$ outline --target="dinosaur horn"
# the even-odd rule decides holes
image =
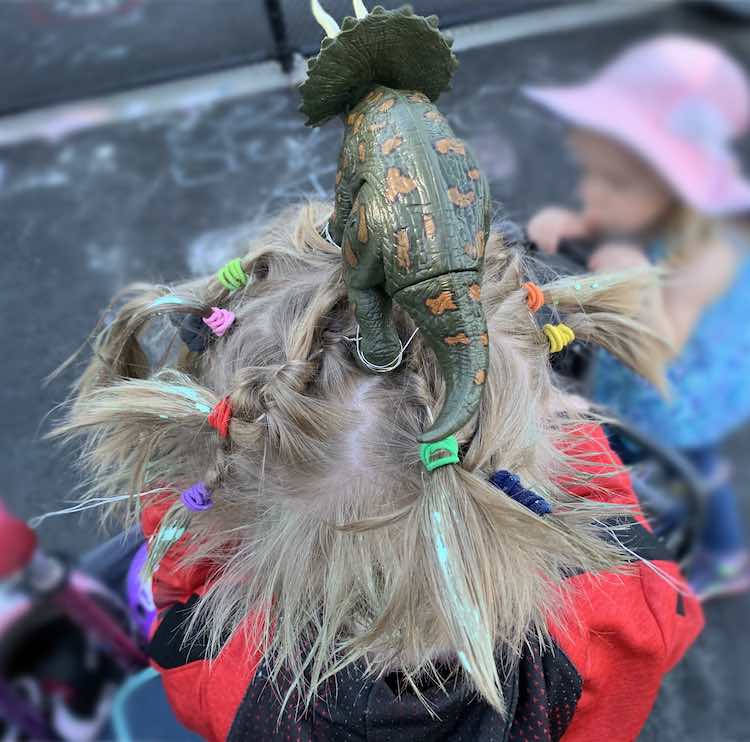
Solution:
[[[358,19],[363,19],[369,14],[362,0],[353,0],[353,6],[355,14]]]
[[[326,33],[329,38],[335,38],[340,32],[340,27],[332,16],[326,12],[320,4],[319,0],[311,0],[311,10],[316,20]]]
[[[402,289],[393,297],[409,314],[420,329],[423,338],[435,353],[446,385],[445,400],[441,411],[431,427],[420,436],[420,441],[426,443],[438,441],[456,432],[469,422],[478,409],[486,380],[489,362],[487,326],[480,301],[481,272],[473,270],[445,273]]]

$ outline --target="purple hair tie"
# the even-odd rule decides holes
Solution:
[[[210,509],[213,505],[211,492],[203,481],[199,481],[181,493],[181,501],[187,509],[196,512],[200,512]]]
[[[552,512],[552,507],[548,501],[534,492],[523,487],[518,476],[506,470],[499,470],[492,475],[489,481],[496,487],[501,490],[507,495],[539,516],[543,516]]]
[[[210,328],[215,335],[219,337],[223,336],[232,325],[236,319],[236,315],[231,311],[212,306],[212,313],[208,318],[203,318],[203,322]]]

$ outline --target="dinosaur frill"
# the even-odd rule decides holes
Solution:
[[[308,61],[308,78],[301,88],[302,99],[300,109],[307,117],[306,125],[319,126],[333,117],[347,112],[355,105],[377,84],[400,90],[417,90],[423,92],[433,103],[448,87],[459,62],[451,50],[452,40],[439,31],[437,16],[424,17],[416,15],[408,8],[389,10],[377,5],[367,16],[361,19],[346,16],[337,37],[322,40],[320,53]]]

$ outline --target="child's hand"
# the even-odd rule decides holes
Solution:
[[[602,245],[593,253],[589,261],[588,266],[591,271],[599,273],[604,272],[615,272],[638,268],[646,267],[650,265],[649,261],[641,247],[633,243],[617,242],[609,242]]]
[[[589,236],[590,229],[583,215],[573,211],[558,207],[546,207],[533,216],[526,227],[529,238],[544,252],[550,254],[557,252],[561,240],[567,238],[581,238]]]

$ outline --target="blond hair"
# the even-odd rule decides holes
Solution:
[[[540,645],[547,640],[547,619],[563,606],[562,580],[575,572],[608,570],[624,563],[624,554],[601,538],[600,522],[616,511],[610,506],[570,495],[574,485],[593,486],[590,465],[569,452],[591,415],[582,401],[560,389],[550,368],[548,341],[528,308],[522,283],[537,270],[495,232],[488,243],[482,298],[489,331],[490,367],[478,416],[458,434],[463,463],[427,473],[419,460],[417,438],[441,408],[445,386],[433,355],[417,334],[399,370],[386,375],[367,375],[353,362],[351,341],[356,329],[342,276],[340,250],[319,235],[331,208],[313,203],[284,212],[240,259],[250,283],[231,295],[214,277],[167,287],[139,285],[126,292],[113,322],[93,340],[94,356],[82,377],[68,415],[54,433],[63,437],[87,436],[80,461],[91,482],[86,496],[110,498],[111,509],[134,519],[150,493],[180,490],[201,479],[213,490],[215,505],[204,512],[188,514],[178,501],[164,519],[185,518],[191,546],[185,565],[208,561],[213,567],[209,586],[192,616],[191,631],[205,631],[214,650],[252,614],[275,679],[283,669],[307,703],[325,680],[355,661],[376,675],[398,667],[417,694],[421,675],[437,677],[436,662],[447,653],[460,658],[465,682],[503,714],[502,680],[528,641]],[[542,286],[547,303],[583,341],[599,344],[650,378],[659,380],[663,343],[634,321],[643,290],[656,279],[649,271],[586,279],[560,278]],[[175,345],[175,329],[164,322],[159,336],[156,320],[166,312],[206,314],[215,305],[236,312],[236,326],[201,354],[164,350]],[[554,513],[542,519],[491,485],[487,479],[497,469],[508,469],[553,505]],[[226,441],[207,424],[207,411],[226,395],[234,407]],[[407,315],[396,310],[397,327],[405,338],[415,329]],[[111,499],[124,492],[131,496],[125,505]],[[149,354],[144,338],[159,350]]]
[[[722,220],[702,214],[687,206],[677,202],[665,221],[666,247],[664,258],[665,265],[671,269],[677,269],[694,257],[696,250],[700,250],[709,244],[723,239],[726,229],[726,224]]]

